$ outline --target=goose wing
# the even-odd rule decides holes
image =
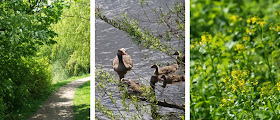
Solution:
[[[123,55],[123,61],[126,68],[130,70],[133,66],[133,63],[131,58],[130,55]]]
[[[113,59],[113,61],[112,66],[114,70],[118,68],[119,62],[119,60],[117,56]]]

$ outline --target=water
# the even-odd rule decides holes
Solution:
[[[108,71],[113,74],[117,75],[112,68],[112,60],[116,55],[118,48],[125,48],[127,52],[131,57],[133,61],[134,65],[131,72],[127,73],[125,77],[135,80],[141,84],[149,86],[149,79],[153,73],[154,69],[150,68],[154,63],[160,64],[164,64],[168,63],[172,64],[175,60],[166,55],[161,53],[157,51],[151,51],[147,49],[142,48],[132,43],[130,39],[125,32],[119,30],[96,18],[96,23],[95,60],[96,66],[102,66],[103,70]],[[99,6],[107,17],[111,18],[114,16],[118,18],[122,15],[120,13],[126,13],[141,20],[141,24],[153,30],[161,30],[158,28],[156,23],[148,23],[143,21],[147,21],[140,5],[139,0],[96,0],[96,6]],[[165,100],[171,103],[180,104],[184,104],[185,82],[169,85],[169,83],[165,89],[161,88],[162,83],[157,84],[156,88],[157,88],[156,92],[158,100]],[[171,116],[177,118],[181,117],[179,116],[184,115],[184,111],[172,108],[164,107],[160,107],[157,112],[163,115]],[[97,90],[96,94],[96,98],[100,98],[103,105],[113,111],[118,112],[118,110],[112,105],[114,105],[111,101],[108,96],[100,96]],[[154,0],[153,2],[149,1],[149,4],[154,8],[163,8],[163,11],[166,10],[166,4],[170,5],[173,3],[168,0]],[[151,21],[155,15],[150,11],[146,11]],[[96,111],[96,115],[98,118],[105,119],[106,117],[102,116],[102,113]],[[116,86],[108,86],[111,91],[118,90]],[[144,119],[153,119],[148,115],[143,115]],[[117,106],[121,108],[122,104],[121,101],[117,101]],[[114,97],[120,97],[120,94],[115,94]],[[173,42],[169,44],[178,44],[177,42]],[[125,110],[121,112],[125,115]],[[144,7],[145,10],[149,8]],[[131,110],[132,113],[136,111]],[[140,77],[140,82],[139,79],[138,74]]]

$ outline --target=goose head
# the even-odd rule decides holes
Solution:
[[[163,75],[162,74],[161,79],[165,80],[167,78],[165,77],[167,76]]]
[[[179,51],[176,50],[173,55],[180,55]]]
[[[126,84],[130,86],[131,85],[131,81],[128,79],[122,78],[121,81],[121,83]]]
[[[122,48],[118,50],[117,55],[119,56],[123,55],[127,55],[126,52],[127,51],[123,48]]]
[[[155,64],[150,67],[152,68],[157,68],[159,67]]]

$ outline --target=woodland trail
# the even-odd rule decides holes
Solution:
[[[78,87],[84,83],[90,80],[90,77],[86,77],[88,78],[84,78],[76,80],[63,86],[53,93],[43,104],[37,111],[29,120],[35,120],[33,119],[42,120],[74,120],[73,101],[75,92]]]

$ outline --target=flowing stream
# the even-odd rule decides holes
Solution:
[[[96,27],[95,46],[95,62],[96,66],[100,67],[101,66],[104,71],[108,71],[113,74],[117,76],[116,72],[112,68],[112,59],[116,56],[117,50],[121,48],[125,48],[127,53],[130,55],[133,61],[134,65],[131,72],[128,72],[125,77],[135,80],[141,84],[149,86],[149,79],[153,73],[154,69],[150,68],[153,64],[167,64],[165,63],[173,64],[175,60],[172,58],[158,51],[153,51],[140,47],[133,43],[126,33],[115,28],[102,21],[103,20],[96,19],[95,23]],[[101,8],[105,15],[113,20],[113,15],[117,18],[123,15],[120,13],[127,13],[127,15],[133,16],[143,21],[140,25],[144,25],[153,30],[158,30],[157,24],[145,22],[147,20],[138,0],[96,0],[96,7]],[[157,99],[161,100],[165,100],[171,103],[178,104],[185,104],[185,81],[180,83],[170,85],[169,83],[165,89],[161,88],[162,83],[157,83],[156,89]],[[164,107],[159,106],[159,110],[156,111],[160,114],[164,115],[173,119],[180,119],[181,115],[184,115],[184,111],[179,109]],[[168,10],[166,5],[172,5],[172,1],[166,0],[148,0],[150,6],[154,8],[160,8],[164,11]],[[99,91],[97,89],[96,93],[96,98],[100,98],[103,105],[113,111],[117,111],[113,104],[108,96],[103,96],[99,95]],[[151,10],[147,7],[144,7],[145,11],[147,9],[146,13],[151,20],[155,16]],[[100,119],[105,119],[107,118],[100,113],[102,112],[96,111],[96,116]],[[117,86],[107,86],[111,91],[118,90]],[[148,114],[143,116],[144,119],[152,119],[152,117]],[[120,100],[115,104],[121,108],[122,104]],[[170,44],[178,44],[176,41]],[[114,95],[114,97],[120,97],[120,95]],[[133,109],[129,112],[135,112]],[[124,115],[126,111],[122,111]],[[132,117],[131,115],[126,117]]]

